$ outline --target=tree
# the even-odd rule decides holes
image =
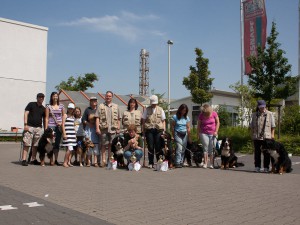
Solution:
[[[275,98],[284,99],[292,95],[296,92],[296,85],[298,78],[287,75],[291,70],[291,66],[288,62],[288,59],[284,57],[285,51],[279,48],[281,44],[276,41],[278,34],[279,34],[276,30],[276,23],[272,21],[272,26],[270,35],[267,39],[267,46],[264,50],[258,45],[257,52],[258,50],[257,56],[251,56],[247,58],[252,68],[251,74],[249,74],[248,84],[254,89],[254,96],[257,98],[261,98],[265,100],[270,104],[271,100]]]
[[[96,74],[94,73],[87,73],[83,76],[85,77],[80,76],[76,79],[72,76],[69,77],[67,81],[63,81],[58,85],[54,87],[58,90],[64,89],[62,90],[75,91],[85,91],[89,88],[93,88],[94,87],[93,82],[98,81],[98,78]]]
[[[296,105],[292,105],[294,106],[289,106],[285,107],[282,119],[282,125],[281,123],[282,131],[288,134],[299,135],[300,133],[300,106]]]
[[[183,85],[190,91],[192,97],[192,101],[201,105],[204,103],[209,101],[213,96],[211,92],[210,92],[213,79],[214,78],[209,78],[210,74],[210,72],[208,68],[209,61],[208,59],[203,57],[203,53],[201,49],[197,48],[195,48],[195,52],[197,56],[196,61],[196,67],[192,66],[190,66],[190,73],[188,77],[184,77],[183,81]]]
[[[236,82],[235,84],[229,86],[235,93],[239,94],[240,98],[240,104],[237,108],[239,124],[240,122],[243,127],[244,121],[248,124],[250,124],[251,119],[252,109],[255,109],[256,104],[256,100],[253,96],[253,90],[247,85],[241,85],[240,82]]]
[[[217,110],[218,116],[220,121],[220,125],[223,127],[225,127],[232,126],[232,122],[233,122],[231,119],[231,114],[227,111],[226,106],[219,106]]]

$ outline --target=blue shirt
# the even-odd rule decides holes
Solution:
[[[190,123],[190,120],[188,116],[186,117],[188,118],[183,117],[182,116],[180,120],[178,120],[177,115],[174,115],[172,118],[173,121],[175,121],[175,128],[174,126],[175,131],[179,132],[183,132],[182,133],[187,131],[187,127],[186,125],[189,121]]]

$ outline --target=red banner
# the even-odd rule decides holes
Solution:
[[[257,47],[260,46],[265,49],[266,39],[266,34],[267,20],[265,6],[265,0],[244,0],[243,3],[244,25],[244,54],[245,70],[245,74],[250,74],[252,69],[250,65],[247,60],[247,57],[252,56],[257,56]]]

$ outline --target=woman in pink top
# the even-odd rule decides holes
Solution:
[[[209,168],[214,168],[213,165],[213,153],[212,155],[214,141],[216,136],[218,135],[219,126],[220,124],[218,115],[212,108],[209,104],[205,103],[202,107],[202,111],[199,116],[198,119],[197,131],[199,135],[199,138],[202,144],[204,153],[204,159],[203,168],[207,168],[208,160],[208,156],[210,156],[210,164]]]

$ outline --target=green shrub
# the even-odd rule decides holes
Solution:
[[[254,150],[253,142],[252,142],[250,129],[245,127],[220,127],[218,136],[218,140],[220,140],[224,138],[224,137],[228,137],[232,139],[234,151],[236,152],[243,153],[252,154]],[[300,155],[300,136],[297,135],[281,134],[279,141],[275,135],[276,141],[280,142],[284,145],[286,150],[294,155]],[[198,136],[196,130],[197,129],[192,129],[191,132],[192,140],[196,141]]]

